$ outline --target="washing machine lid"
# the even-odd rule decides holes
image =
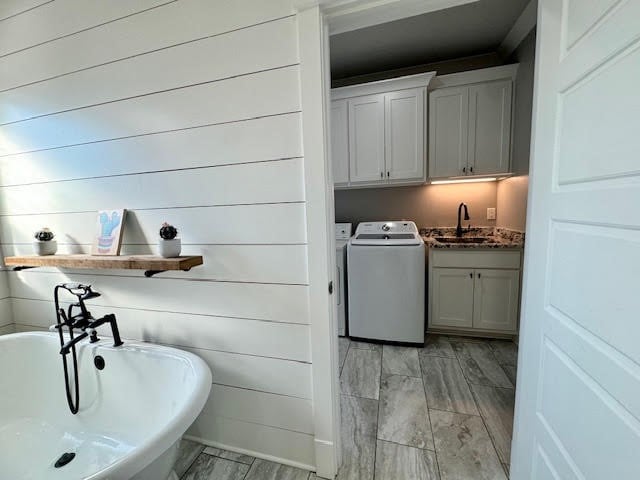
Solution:
[[[383,221],[379,222],[365,222],[358,224],[355,235],[349,240],[352,245],[388,246],[419,245],[423,243],[423,241],[414,222],[408,221]]]

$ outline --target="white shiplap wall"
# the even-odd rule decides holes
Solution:
[[[4,269],[0,268],[0,335],[14,333],[15,328],[12,311],[12,300],[10,297],[10,292],[7,273]],[[2,15],[2,11],[0,8],[0,16]],[[2,251],[0,248],[0,255],[2,255]]]
[[[314,464],[307,250],[297,27],[291,0],[155,0],[119,1],[79,0],[29,1],[7,0],[0,7],[0,240],[5,255],[31,253],[31,232],[45,225],[57,232],[60,252],[89,252],[97,208],[129,208],[122,253],[154,253],[159,225],[166,220],[179,227],[186,254],[204,254],[204,267],[145,279],[140,272],[39,269],[8,273],[11,300],[17,331],[44,328],[53,322],[52,290],[55,284],[69,280],[91,283],[104,295],[92,302],[94,314],[116,312],[124,337],[178,346],[197,353],[211,366],[214,382],[211,399],[189,433],[210,443],[312,468]],[[10,295],[0,282],[0,299]]]

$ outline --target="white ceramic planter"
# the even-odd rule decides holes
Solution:
[[[181,250],[181,240],[178,238],[169,240],[161,239],[159,241],[159,253],[161,257],[167,258],[171,258],[180,256]]]
[[[34,252],[35,254],[40,256],[53,255],[57,252],[57,241],[55,240],[45,241],[41,241],[37,240],[33,242]]]

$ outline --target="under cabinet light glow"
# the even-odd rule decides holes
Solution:
[[[487,178],[475,178],[463,179],[441,180],[436,180],[430,182],[434,185],[439,184],[452,184],[469,183],[488,182],[497,181],[497,177],[491,177]]]

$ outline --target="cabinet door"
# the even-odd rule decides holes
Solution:
[[[511,124],[512,81],[508,80],[480,84],[469,87],[469,125],[468,156],[469,173],[475,175],[509,172]]]
[[[431,91],[429,97],[429,178],[466,175],[468,153],[468,137],[469,87],[452,87]]]
[[[519,270],[507,270],[477,269],[474,274],[475,278],[474,297],[473,327],[481,329],[498,330],[511,333],[516,332],[519,291]]]
[[[347,100],[338,100],[331,103],[331,115],[330,119],[331,129],[331,151],[333,178],[335,185],[346,185],[349,180],[349,171],[348,114],[348,105]]]
[[[412,89],[385,94],[385,155],[386,175],[389,182],[413,180],[424,180],[425,165],[424,148],[425,129],[424,120],[424,89]]]
[[[350,182],[354,184],[386,181],[384,171],[384,94],[353,98],[348,101],[349,107],[349,156]]]
[[[469,328],[473,326],[473,291],[474,287],[473,270],[442,268],[432,268],[432,299],[430,326],[437,327],[458,327]]]

